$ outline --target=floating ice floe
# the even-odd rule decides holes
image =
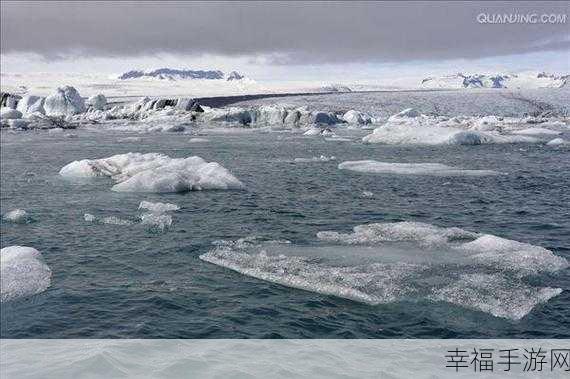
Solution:
[[[98,177],[102,176],[111,178],[117,183],[112,187],[112,191],[125,192],[151,192],[160,193],[218,189],[222,190],[243,188],[243,184],[226,169],[216,162],[207,162],[201,158],[196,156],[185,158],[173,158],[157,153],[129,153],[111,156],[107,158],[91,160],[87,159],[72,162],[61,169],[60,173],[63,177],[76,178]]]
[[[321,162],[326,162],[335,161],[337,157],[332,156],[326,157],[328,156],[322,155],[318,157],[306,158],[296,158],[295,157],[294,162],[298,163],[302,163]]]
[[[158,214],[165,213],[171,211],[176,211],[180,209],[178,205],[170,203],[169,203],[143,201],[139,204],[139,209],[144,209]]]
[[[139,218],[141,225],[146,226],[154,230],[164,231],[164,230],[172,225],[172,216],[165,213],[175,211],[180,209],[178,205],[167,203],[142,201],[139,205],[139,209],[146,210],[150,212],[142,214]],[[137,224],[140,223],[127,219],[123,219],[113,216],[99,218],[91,214],[87,213],[84,216],[85,221],[95,223],[104,224],[119,225],[124,226]]]
[[[84,215],[84,220],[88,222],[103,224],[116,225],[122,226],[133,225],[134,223],[133,221],[125,219],[122,219],[118,217],[114,216],[110,216],[106,217],[98,218],[91,214],[87,213],[85,214]]]
[[[421,126],[399,125],[387,124],[374,130],[374,132],[364,137],[362,142],[369,143],[400,144],[427,145],[440,145],[444,144],[457,145],[476,145],[492,143],[535,143],[540,140],[532,137],[518,136],[512,136],[465,130],[450,127],[430,126]]]
[[[123,137],[125,138],[120,138],[116,141],[121,142],[138,142],[142,141],[142,138],[138,137]]]
[[[528,129],[516,130],[511,132],[512,134],[523,135],[558,135],[562,134],[562,132],[554,130],[543,128],[526,128]]]
[[[142,201],[139,206],[139,209],[144,209],[151,212],[141,215],[141,224],[157,230],[162,232],[163,231],[171,226],[173,221],[172,216],[165,213],[169,212],[176,211],[180,209],[179,205],[168,203],[154,202]]]
[[[209,140],[204,138],[192,138],[187,142],[192,143],[204,143],[209,142]]]
[[[374,119],[370,116],[366,114],[359,112],[355,110],[348,110],[341,118],[349,124],[356,125],[366,125],[374,122]]]
[[[385,124],[377,128],[370,134],[363,138],[363,142],[368,143],[401,144],[436,145],[444,144],[461,145],[475,145],[493,143],[535,143],[540,141],[536,138],[519,135],[503,135],[494,130],[499,120],[493,116],[477,119],[454,118],[450,119],[442,117],[424,115],[412,109],[408,109],[390,117]]]
[[[334,132],[330,129],[328,128],[310,127],[302,134],[305,136],[314,136],[318,135],[323,136],[330,136],[334,135]]]
[[[75,88],[70,86],[66,86],[57,89],[56,92],[50,95],[45,98],[43,106],[45,110],[45,114],[49,116],[70,116],[85,112],[86,108],[85,103],[83,99]]]
[[[372,160],[364,160],[360,161],[347,161],[339,164],[338,168],[342,170],[347,170],[364,173],[379,174],[414,175],[447,176],[476,176],[497,175],[501,173],[490,170],[476,170],[462,169],[438,163],[404,163],[382,162]]]
[[[171,216],[167,214],[159,213],[149,213],[141,215],[141,224],[146,226],[152,229],[155,229],[159,231],[163,231],[171,226],[173,221]]]
[[[32,219],[26,211],[22,209],[16,209],[6,213],[2,218],[6,221],[14,223],[19,223],[19,224],[32,222],[31,221]]]
[[[0,249],[0,301],[4,302],[37,294],[44,291],[50,286],[51,270],[44,262],[40,252],[34,248],[21,246],[11,246]]]
[[[556,146],[563,145],[567,143],[564,139],[560,138],[555,138],[546,143],[546,145],[551,146]]]
[[[494,316],[517,320],[525,316],[536,306],[561,293],[559,288],[539,287],[540,275],[555,273],[568,267],[568,261],[544,248],[485,234],[471,232],[458,228],[443,228],[428,224],[410,222],[358,225],[352,233],[320,232],[316,235],[321,242],[309,245],[301,245],[243,240],[222,243],[199,257],[203,260],[263,280],[316,293],[349,299],[372,305],[402,301],[440,301],[488,313]]]

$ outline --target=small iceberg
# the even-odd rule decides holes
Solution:
[[[13,223],[22,224],[29,223],[33,220],[32,219],[26,211],[22,209],[17,209],[10,211],[3,215],[3,220]]]
[[[43,292],[50,286],[51,274],[51,270],[44,262],[41,253],[34,248],[22,246],[11,246],[0,249],[0,301],[4,302],[34,295]]]
[[[362,139],[366,143],[425,145],[477,145],[495,143],[536,143],[540,140],[529,136],[500,134],[494,130],[499,123],[506,123],[493,116],[472,119],[456,118],[449,119],[444,117],[424,115],[413,109],[407,109],[390,117],[385,124],[377,128],[373,132]]]
[[[176,211],[180,209],[178,205],[170,203],[169,203],[143,201],[139,204],[139,209],[144,209],[150,211],[150,212],[159,214],[168,212],[172,211]]]
[[[192,138],[187,142],[192,143],[202,143],[211,142],[208,139],[202,138]]]
[[[51,116],[70,116],[82,113],[86,111],[85,101],[74,87],[68,86],[57,88],[57,89],[54,93],[46,97],[44,101],[43,106],[46,115]]]
[[[127,153],[100,159],[74,161],[60,169],[60,176],[71,178],[110,177],[117,183],[112,187],[112,191],[123,192],[147,192],[158,193],[181,192],[200,190],[212,190],[217,189],[222,190],[243,188],[243,184],[225,168],[216,162],[207,162],[201,158],[196,156],[185,158],[171,158],[165,155],[156,153]]]
[[[141,215],[141,224],[150,228],[151,229],[156,230],[162,232],[171,226],[173,221],[172,216],[167,214],[157,213],[149,213]]]
[[[558,135],[562,134],[562,132],[544,128],[529,128],[525,129],[513,131],[512,130],[511,134],[520,135]]]
[[[373,123],[374,121],[372,117],[366,114],[359,112],[355,110],[348,110],[342,117],[343,120],[349,124],[354,125],[367,125]]]
[[[563,145],[567,143],[564,139],[560,138],[555,138],[546,143],[547,146],[558,146]]]

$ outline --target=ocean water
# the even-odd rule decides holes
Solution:
[[[214,241],[234,241],[241,238],[290,241],[291,250],[323,249],[315,234],[322,231],[350,232],[354,226],[372,223],[415,221],[446,228],[457,227],[473,232],[486,233],[546,248],[570,260],[570,150],[568,146],[548,147],[543,144],[517,144],[466,146],[393,146],[361,144],[362,131],[347,131],[340,133],[353,142],[334,141],[282,131],[240,131],[207,134],[207,141],[189,143],[191,135],[162,133],[140,135],[140,140],[123,140],[129,134],[76,130],[77,139],[40,131],[16,133],[1,131],[1,214],[17,208],[26,209],[35,222],[25,224],[1,223],[1,246],[22,245],[38,249],[53,272],[50,288],[30,298],[1,303],[1,338],[570,338],[570,269],[525,278],[528,286],[562,288],[561,294],[537,305],[520,320],[495,316],[488,312],[454,303],[425,298],[408,298],[384,303],[372,304],[285,286],[215,265],[198,258],[212,250]],[[180,194],[123,193],[111,191],[112,181],[106,178],[76,182],[64,179],[57,173],[65,164],[78,159],[106,157],[127,152],[159,152],[174,157],[198,156],[222,164],[246,185],[244,190],[191,192]],[[507,175],[463,176],[371,175],[337,169],[339,162],[365,159],[405,163],[439,163],[466,169],[498,171]],[[173,224],[162,232],[140,225],[138,205],[142,200],[174,203],[182,209],[171,213]],[[87,222],[84,213],[133,221],[130,226]],[[294,162],[295,158],[311,158],[323,155],[337,159],[320,162]],[[351,262],[358,262],[359,256],[350,256]],[[341,246],[332,253],[342,254]]]

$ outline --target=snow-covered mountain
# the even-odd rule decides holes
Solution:
[[[567,86],[569,75],[561,76],[542,72],[540,73],[502,74],[473,74],[469,75],[461,73],[438,77],[429,77],[422,80],[420,87],[434,89],[442,88],[449,89],[472,88],[558,88]]]
[[[246,77],[236,71],[233,71],[228,74],[226,79],[227,81],[240,80],[245,78]]]
[[[190,70],[166,68],[162,68],[150,71],[135,70],[127,71],[116,78],[122,80],[144,78],[153,78],[163,80],[181,80],[196,79],[219,80],[226,80],[230,81],[243,79],[246,77],[235,71],[233,71],[227,75],[223,72],[219,70]]]

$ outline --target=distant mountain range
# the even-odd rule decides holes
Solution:
[[[422,80],[421,87],[433,89],[440,88],[456,89],[461,88],[559,88],[567,86],[569,79],[569,75],[561,76],[542,72],[540,73],[516,74],[474,74],[468,75],[460,73],[446,76],[436,77],[429,77]]]
[[[231,81],[244,79],[246,77],[236,71],[232,71],[227,75],[223,72],[219,70],[189,70],[166,68],[161,68],[151,71],[133,70],[125,72],[117,77],[118,79],[123,80],[146,78],[153,78],[161,80],[187,80],[196,79],[219,80],[224,80]]]

